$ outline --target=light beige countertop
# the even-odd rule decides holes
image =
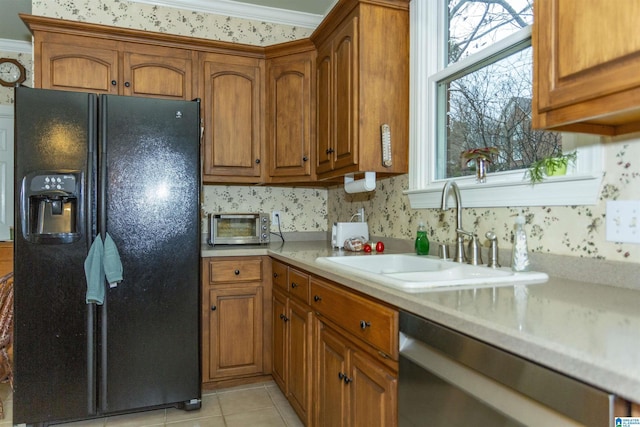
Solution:
[[[360,279],[352,275],[328,268],[315,262],[317,257],[341,254],[360,256],[376,256],[376,254],[353,253],[334,251],[326,241],[298,241],[259,247],[211,248],[203,244],[202,257],[218,256],[266,255],[389,303],[403,310],[411,312],[488,343],[630,400],[640,403],[640,290],[591,283],[552,276],[546,283],[525,285],[487,286],[463,289],[454,287],[419,293],[409,293]]]

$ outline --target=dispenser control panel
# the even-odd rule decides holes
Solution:
[[[75,193],[76,189],[76,177],[71,174],[49,174],[45,175],[39,175],[34,177],[31,181],[30,190],[35,191],[60,190],[69,193]]]

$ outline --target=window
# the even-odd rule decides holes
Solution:
[[[441,189],[446,179],[456,179],[463,194],[465,206],[514,206],[596,204],[602,174],[602,164],[599,137],[533,130],[530,123],[532,88],[532,69],[531,26],[533,21],[532,0],[412,0],[411,5],[411,136],[409,197],[413,208],[439,207]],[[532,186],[526,176],[526,168],[534,161],[552,154],[575,151],[579,154],[576,165],[567,176],[554,178]],[[489,147],[495,152],[491,157],[490,173],[485,183],[477,183],[475,177],[475,161],[461,158],[463,151]]]

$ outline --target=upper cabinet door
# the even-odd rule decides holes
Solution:
[[[123,76],[122,91],[124,95],[164,98],[168,99],[187,100],[192,99],[192,80],[193,82],[191,52],[185,50],[133,44],[126,44],[123,56]]]
[[[359,74],[358,53],[358,17],[356,16],[346,22],[336,34],[333,44],[335,114],[333,119],[335,123],[334,158],[334,169],[338,169],[356,164],[358,159],[357,150],[359,122],[358,99],[359,94],[358,78]]]
[[[92,92],[103,94],[118,94],[118,56],[117,43],[105,40],[81,37],[66,37],[64,42],[46,41],[33,45],[37,57],[39,49],[41,60],[39,64],[36,60],[35,75],[35,86],[40,88],[62,90]]]
[[[268,110],[267,119],[269,158],[269,173],[271,177],[305,177],[309,179],[311,172],[312,104],[312,74],[314,70],[314,51],[302,54],[273,59],[269,61],[268,72]]]
[[[339,178],[346,174],[373,171],[383,176],[408,172],[409,45],[409,22],[408,3],[377,1],[373,2],[339,2],[311,38],[318,48],[316,84],[317,116],[317,165],[316,172],[319,180]],[[390,146],[391,162],[383,162],[381,134],[382,124],[390,128],[391,142]]]
[[[640,24],[640,3],[636,0],[620,0],[613,3],[603,0],[585,2],[581,0],[537,0],[535,4],[535,20],[532,38],[534,53],[534,78],[533,121],[534,127],[613,135],[640,130],[640,75],[637,70],[640,65],[640,38],[634,37]]]
[[[205,121],[204,146],[204,182],[224,181],[224,177],[236,177],[236,182],[245,182],[238,178],[246,177],[246,182],[257,182],[262,175],[262,144],[261,119],[262,111],[261,90],[262,60],[242,57],[213,54],[204,54],[201,63],[203,75],[202,83],[203,113]]]
[[[331,171],[333,167],[333,144],[334,134],[332,124],[333,103],[332,88],[333,81],[332,76],[331,42],[319,49],[316,61],[316,95],[317,99],[316,122],[316,172],[319,174]]]

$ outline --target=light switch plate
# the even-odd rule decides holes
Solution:
[[[607,201],[606,208],[606,240],[614,242],[635,243],[640,244],[640,201],[630,201]]]

